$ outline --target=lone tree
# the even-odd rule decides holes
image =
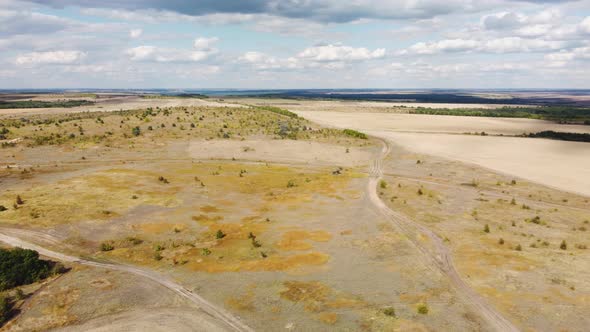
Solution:
[[[132,129],[132,134],[135,136],[139,136],[141,134],[141,130],[139,126],[137,126]]]

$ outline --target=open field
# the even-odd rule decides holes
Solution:
[[[293,111],[305,118],[269,108],[247,107],[260,104],[258,99],[234,99],[231,105],[193,98],[155,98],[141,108],[126,110],[127,100],[96,112],[80,113],[76,108],[59,110],[24,110],[0,117],[0,128],[5,128],[0,157],[0,240],[6,245],[28,246],[72,268],[61,276],[22,286],[29,297],[19,305],[21,309],[1,330],[16,331],[54,328],[59,331],[199,330],[322,331],[458,330],[472,331],[583,330],[589,324],[590,264],[587,235],[590,219],[589,198],[584,195],[587,181],[587,147],[582,143],[508,137],[463,135],[463,131],[510,135],[530,131],[572,128],[585,132],[585,127],[565,126],[537,120],[446,117],[352,111],[366,104],[331,102],[338,112],[322,112],[325,102],[301,101],[310,112],[282,104],[273,105]],[[379,138],[372,138],[343,128],[356,129]],[[367,108],[382,106],[367,102]]]
[[[540,120],[461,117],[428,115],[376,114],[365,114],[311,111],[298,113],[302,116],[316,122],[344,128],[352,128],[370,133],[390,140],[416,152],[434,155],[476,164],[494,170],[533,181],[564,190],[590,195],[590,176],[588,172],[590,168],[590,146],[586,143],[490,136],[461,135],[465,133],[477,134],[482,132],[499,135],[518,135],[524,133],[548,130],[589,133],[590,126],[562,125]]]

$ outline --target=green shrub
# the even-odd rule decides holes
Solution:
[[[132,128],[132,132],[133,136],[139,136],[141,134],[141,130],[140,127],[137,126],[137,127]]]
[[[225,237],[226,235],[222,230],[218,230],[216,233],[216,239],[221,239]]]
[[[386,189],[387,187],[387,182],[383,180],[381,180],[379,184],[381,189]]]
[[[363,139],[368,139],[368,136],[365,134],[361,132],[351,129],[344,129],[343,132],[345,135],[356,138]]]
[[[387,316],[394,317],[396,317],[395,309],[392,307],[387,307],[383,309],[382,308],[382,313]]]
[[[260,110],[269,111],[278,114],[286,116],[292,118],[298,118],[298,115],[294,113],[287,110],[276,107],[270,106],[251,106],[253,107]]]
[[[428,314],[429,310],[427,305],[425,304],[419,304],[417,308],[417,312],[420,314],[424,314],[422,315]]]
[[[112,243],[108,242],[103,242],[100,246],[100,250],[106,252],[106,251],[110,251],[114,250],[114,247]]]

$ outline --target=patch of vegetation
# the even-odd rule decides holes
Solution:
[[[281,108],[270,106],[250,106],[260,110],[272,112],[278,114],[292,118],[298,118],[297,114],[287,110]]]
[[[25,101],[0,101],[0,109],[11,109],[34,108],[69,108],[73,107],[82,106],[94,105],[95,103],[91,101],[83,100],[68,100],[46,101],[39,101],[27,100]]]
[[[27,249],[17,248],[11,250],[0,248],[0,292],[9,289],[19,286],[30,284],[46,278],[55,274],[63,273],[64,269],[61,264],[39,259],[39,255],[36,251]]]
[[[428,306],[425,304],[419,304],[417,308],[417,312],[424,315],[428,314],[429,310]]]
[[[383,309],[382,308],[382,313],[387,316],[392,317],[396,317],[395,309],[392,307],[387,307]]]
[[[110,242],[103,242],[100,246],[100,250],[106,252],[106,251],[110,251],[114,250],[114,245]]]
[[[585,124],[590,123],[590,108],[569,106],[549,106],[545,107],[505,107],[494,109],[436,109],[419,107],[408,112],[411,114],[420,114],[441,115],[462,116],[489,117],[522,118],[539,119],[553,121],[560,123],[574,123]]]
[[[14,302],[7,296],[0,294],[0,327],[6,322],[13,316],[13,310]]]
[[[537,138],[543,138],[550,139],[567,141],[586,142],[590,142],[590,134],[584,133],[557,132],[553,131],[541,131],[543,132],[531,133],[523,135],[524,137]]]
[[[368,136],[365,134],[361,132],[351,129],[344,129],[342,132],[346,135],[355,138],[364,139],[368,139]]]

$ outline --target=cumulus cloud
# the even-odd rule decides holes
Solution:
[[[427,18],[463,11],[471,11],[489,8],[490,2],[475,2],[471,0],[449,0],[445,1],[431,0],[400,0],[396,1],[380,0],[359,0],[352,2],[345,2],[333,0],[308,0],[304,1],[264,0],[254,0],[250,1],[238,0],[212,1],[195,1],[190,3],[183,1],[154,0],[148,1],[135,0],[121,1],[109,0],[98,2],[90,0],[32,0],[35,2],[56,7],[71,6],[77,6],[87,8],[107,8],[122,11],[131,11],[152,10],[170,12],[191,16],[203,16],[213,14],[264,14],[292,18],[306,18],[317,21],[328,22],[350,22],[365,19],[404,19]]]
[[[198,38],[194,40],[192,50],[173,48],[158,47],[149,45],[144,45],[131,48],[126,50],[125,54],[129,56],[129,59],[133,61],[156,62],[180,62],[198,62],[203,61],[218,53],[218,49],[213,46],[218,40],[218,38],[214,37],[212,38]]]
[[[550,66],[555,67],[562,67],[568,64],[573,61],[581,60],[585,61],[590,60],[590,47],[581,47],[577,48],[574,48],[570,50],[563,50],[559,52],[547,54],[545,58]]]
[[[372,51],[366,48],[357,48],[336,44],[323,45],[310,47],[305,49],[293,56],[281,58],[255,51],[246,52],[238,58],[238,63],[247,64],[258,70],[273,70],[277,71],[284,70],[307,69],[313,68],[336,69],[345,68],[347,64],[384,58],[386,53],[385,49],[376,49]]]
[[[220,40],[216,37],[207,38],[203,37],[202,37],[195,39],[193,45],[195,49],[202,50],[208,50],[212,51],[215,50],[214,45]]]
[[[310,47],[304,50],[297,55],[298,57],[303,59],[321,62],[338,61],[359,61],[383,58],[386,52],[385,49],[381,48],[371,51],[366,48],[356,48],[348,46],[330,44],[326,45]]]
[[[64,30],[77,23],[70,20],[51,15],[44,14],[26,11],[6,10],[0,10],[0,35],[42,34],[45,34]]]
[[[69,64],[74,63],[79,61],[86,56],[86,53],[80,51],[64,50],[59,51],[35,52],[19,55],[14,62],[18,65],[28,65],[51,64]]]
[[[549,41],[541,39],[526,39],[518,37],[506,37],[487,40],[457,39],[444,40],[433,42],[420,42],[413,45],[407,49],[397,52],[398,55],[416,54],[431,55],[444,53],[465,52],[498,53],[505,53],[536,52],[556,50],[566,45],[559,41]]]

